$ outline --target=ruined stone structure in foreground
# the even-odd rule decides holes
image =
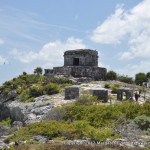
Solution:
[[[55,67],[52,69],[45,69],[45,74],[46,76],[59,75],[63,75],[68,77],[71,76],[79,78],[82,77],[86,77],[91,78],[95,80],[105,80],[106,76],[106,72],[107,72],[106,68],[104,68],[98,67],[98,53],[96,50],[86,49],[78,49],[76,50],[69,50],[64,53],[64,66],[62,67]]]

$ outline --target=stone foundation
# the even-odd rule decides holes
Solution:
[[[69,99],[75,99],[79,97],[79,87],[75,87],[73,86],[71,87],[66,87],[65,90],[65,99],[71,100]]]
[[[117,99],[119,100],[123,100],[123,94],[124,92],[127,100],[132,99],[133,99],[133,90],[125,88],[121,88],[123,89],[119,89],[117,93]]]
[[[92,90],[93,96],[98,96],[96,97],[100,100],[103,100],[104,102],[108,102],[108,90],[96,89],[94,90]]]
[[[104,68],[99,67],[85,66],[66,66],[62,67],[55,67],[52,69],[45,69],[45,74],[46,76],[57,75],[63,75],[67,77],[71,76],[79,78],[80,77],[86,77],[91,78],[95,80],[105,80],[106,78],[106,74],[107,70]]]

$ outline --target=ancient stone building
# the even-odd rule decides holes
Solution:
[[[83,49],[85,50],[74,50],[66,51],[64,54],[64,66],[93,66],[98,67],[98,52],[94,50],[87,50]]]
[[[132,100],[133,98],[133,90],[128,88],[120,88],[119,90],[118,88],[117,97],[118,100],[123,100],[123,96],[125,96],[125,99],[128,100]]]
[[[62,67],[55,67],[52,69],[45,69],[45,74],[46,76],[59,75],[69,76],[78,77],[86,77],[91,78],[97,80],[105,80],[107,70],[104,68],[98,67],[98,53],[96,50],[86,49],[78,49],[76,50],[69,50],[64,53],[64,66]]]

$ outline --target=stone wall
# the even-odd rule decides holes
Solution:
[[[123,100],[123,95],[124,97],[123,93],[125,93],[125,96],[127,100],[132,99],[133,99],[133,90],[126,88],[120,88],[117,93],[117,99],[119,100]]]
[[[94,50],[86,49],[77,49],[79,50],[74,50],[66,51],[64,54],[64,66],[98,66],[98,52]]]
[[[69,99],[75,99],[79,97],[79,87],[72,86],[70,87],[66,87],[65,90],[65,99],[71,100]]]
[[[93,96],[96,96],[99,100],[103,100],[104,102],[108,102],[108,90],[100,89],[94,89],[93,91],[92,89]]]
[[[71,67],[67,66],[69,67],[54,67],[52,72],[52,70],[51,69],[48,73],[48,68],[45,72],[47,73],[45,75],[49,76],[53,74],[54,75],[62,75],[66,76],[81,77],[86,77],[91,78],[95,80],[104,80],[106,79],[106,75],[107,71],[106,68],[96,67],[86,66],[82,67],[84,66],[69,66]]]

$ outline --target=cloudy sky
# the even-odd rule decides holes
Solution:
[[[28,73],[32,73],[35,67],[39,66],[43,68],[51,68],[54,66],[63,66],[63,53],[65,50],[69,50],[81,48],[85,48],[96,49],[99,53],[99,67],[105,67],[109,70],[113,70],[122,75],[134,76],[138,72],[146,72],[150,71],[150,0],[87,0],[27,0],[23,1],[19,0],[1,0],[0,3],[0,84],[19,75],[24,71]]]

